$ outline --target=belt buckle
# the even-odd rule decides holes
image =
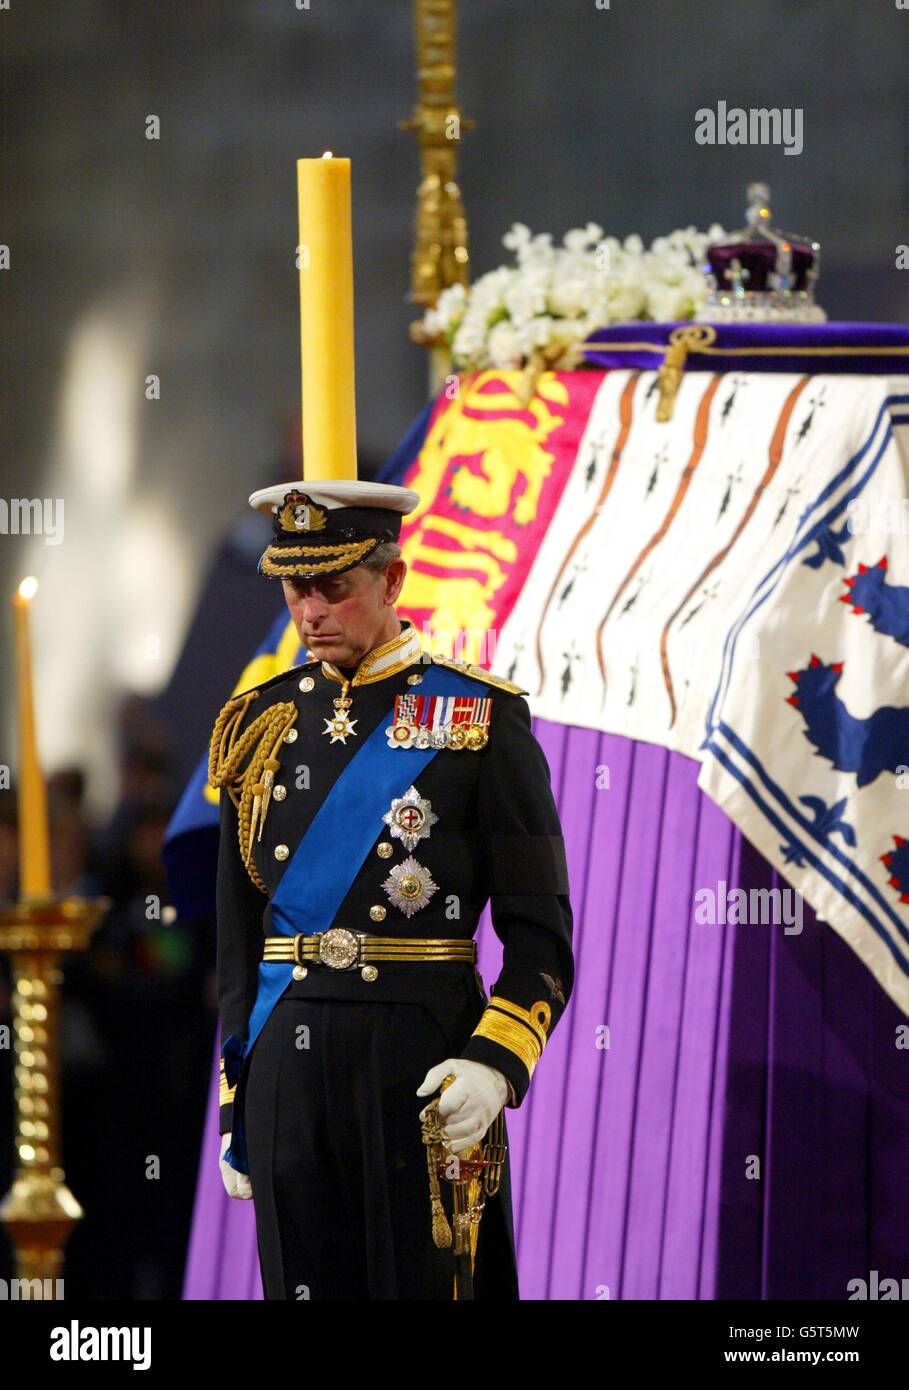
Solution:
[[[349,968],[357,962],[359,951],[359,943],[357,935],[348,929],[340,928],[333,928],[319,936],[319,956],[320,962],[332,969],[340,970]]]

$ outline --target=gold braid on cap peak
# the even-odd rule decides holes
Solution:
[[[297,719],[298,711],[294,702],[277,702],[253,720],[242,735],[237,735],[250,704],[260,695],[257,689],[229,699],[217,717],[210,742],[208,778],[212,787],[226,789],[238,811],[238,836],[242,859],[252,881],[263,893],[269,892],[257,871],[252,855],[254,839],[261,837],[276,772],[281,767],[275,753]],[[251,751],[248,765],[241,772],[241,766]]]
[[[270,545],[264,553],[260,562],[262,574],[271,577],[292,577],[301,570],[301,560],[305,561],[303,568],[311,572],[333,571],[343,564],[351,567],[379,546],[380,541],[374,538],[364,540],[341,543],[334,545],[321,545],[317,548],[305,546],[286,546]],[[325,555],[331,558],[320,560],[314,559],[318,555]],[[289,563],[281,563],[281,559],[289,559]]]

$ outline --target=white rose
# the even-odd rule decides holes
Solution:
[[[559,279],[551,286],[547,298],[549,311],[558,316],[569,317],[583,313],[588,306],[592,295],[592,288],[588,279],[577,276],[571,278]]]
[[[549,345],[551,339],[553,320],[549,315],[542,315],[531,320],[528,326],[533,346],[543,348]]]
[[[485,335],[477,326],[475,322],[469,319],[465,319],[458,329],[453,339],[452,348],[453,355],[461,362],[479,366],[485,341]]]
[[[507,249],[517,251],[530,241],[531,234],[529,228],[523,223],[514,223],[509,232],[503,236],[502,243]]]
[[[443,331],[443,324],[440,316],[435,309],[428,309],[424,314],[422,325],[425,334],[429,337],[434,338],[440,336]]]
[[[462,284],[458,283],[443,290],[439,296],[434,311],[437,317],[440,326],[443,330],[463,315],[467,294],[466,287]]]
[[[511,317],[516,320],[529,319],[546,309],[546,292],[542,283],[529,277],[520,277],[509,288],[503,297],[504,305]]]
[[[509,368],[521,366],[522,354],[513,325],[509,321],[503,320],[495,325],[490,331],[487,344],[488,354],[493,365],[498,368]]]
[[[645,293],[641,286],[628,282],[615,288],[610,294],[608,300],[610,317],[613,322],[632,320],[640,316],[645,309],[647,301]]]
[[[582,253],[586,251],[590,245],[602,238],[604,230],[595,223],[589,222],[584,229],[572,229],[564,234],[563,244],[570,252]]]
[[[661,322],[671,322],[686,317],[686,310],[687,296],[680,294],[677,288],[666,285],[653,285],[648,292],[648,314],[655,320]]]
[[[521,269],[535,265],[549,265],[552,261],[554,254],[551,234],[538,234],[518,248],[517,255],[518,264]]]

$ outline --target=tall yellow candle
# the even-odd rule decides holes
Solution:
[[[13,599],[18,703],[19,769],[18,795],[20,895],[24,900],[46,898],[52,895],[46,789],[38,757],[33,694],[29,611],[31,601],[37,588],[37,580],[29,578],[22,581]]]
[[[303,447],[303,479],[357,479],[354,368],[354,328],[350,177],[350,159],[336,159],[329,153],[318,159],[297,159],[299,226]]]

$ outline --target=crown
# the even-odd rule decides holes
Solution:
[[[826,321],[826,314],[815,301],[814,294],[820,266],[820,246],[818,242],[778,231],[771,226],[770,191],[765,183],[752,183],[747,186],[747,224],[744,229],[708,246],[706,273],[711,293],[696,317],[701,322],[770,321],[815,323]]]

